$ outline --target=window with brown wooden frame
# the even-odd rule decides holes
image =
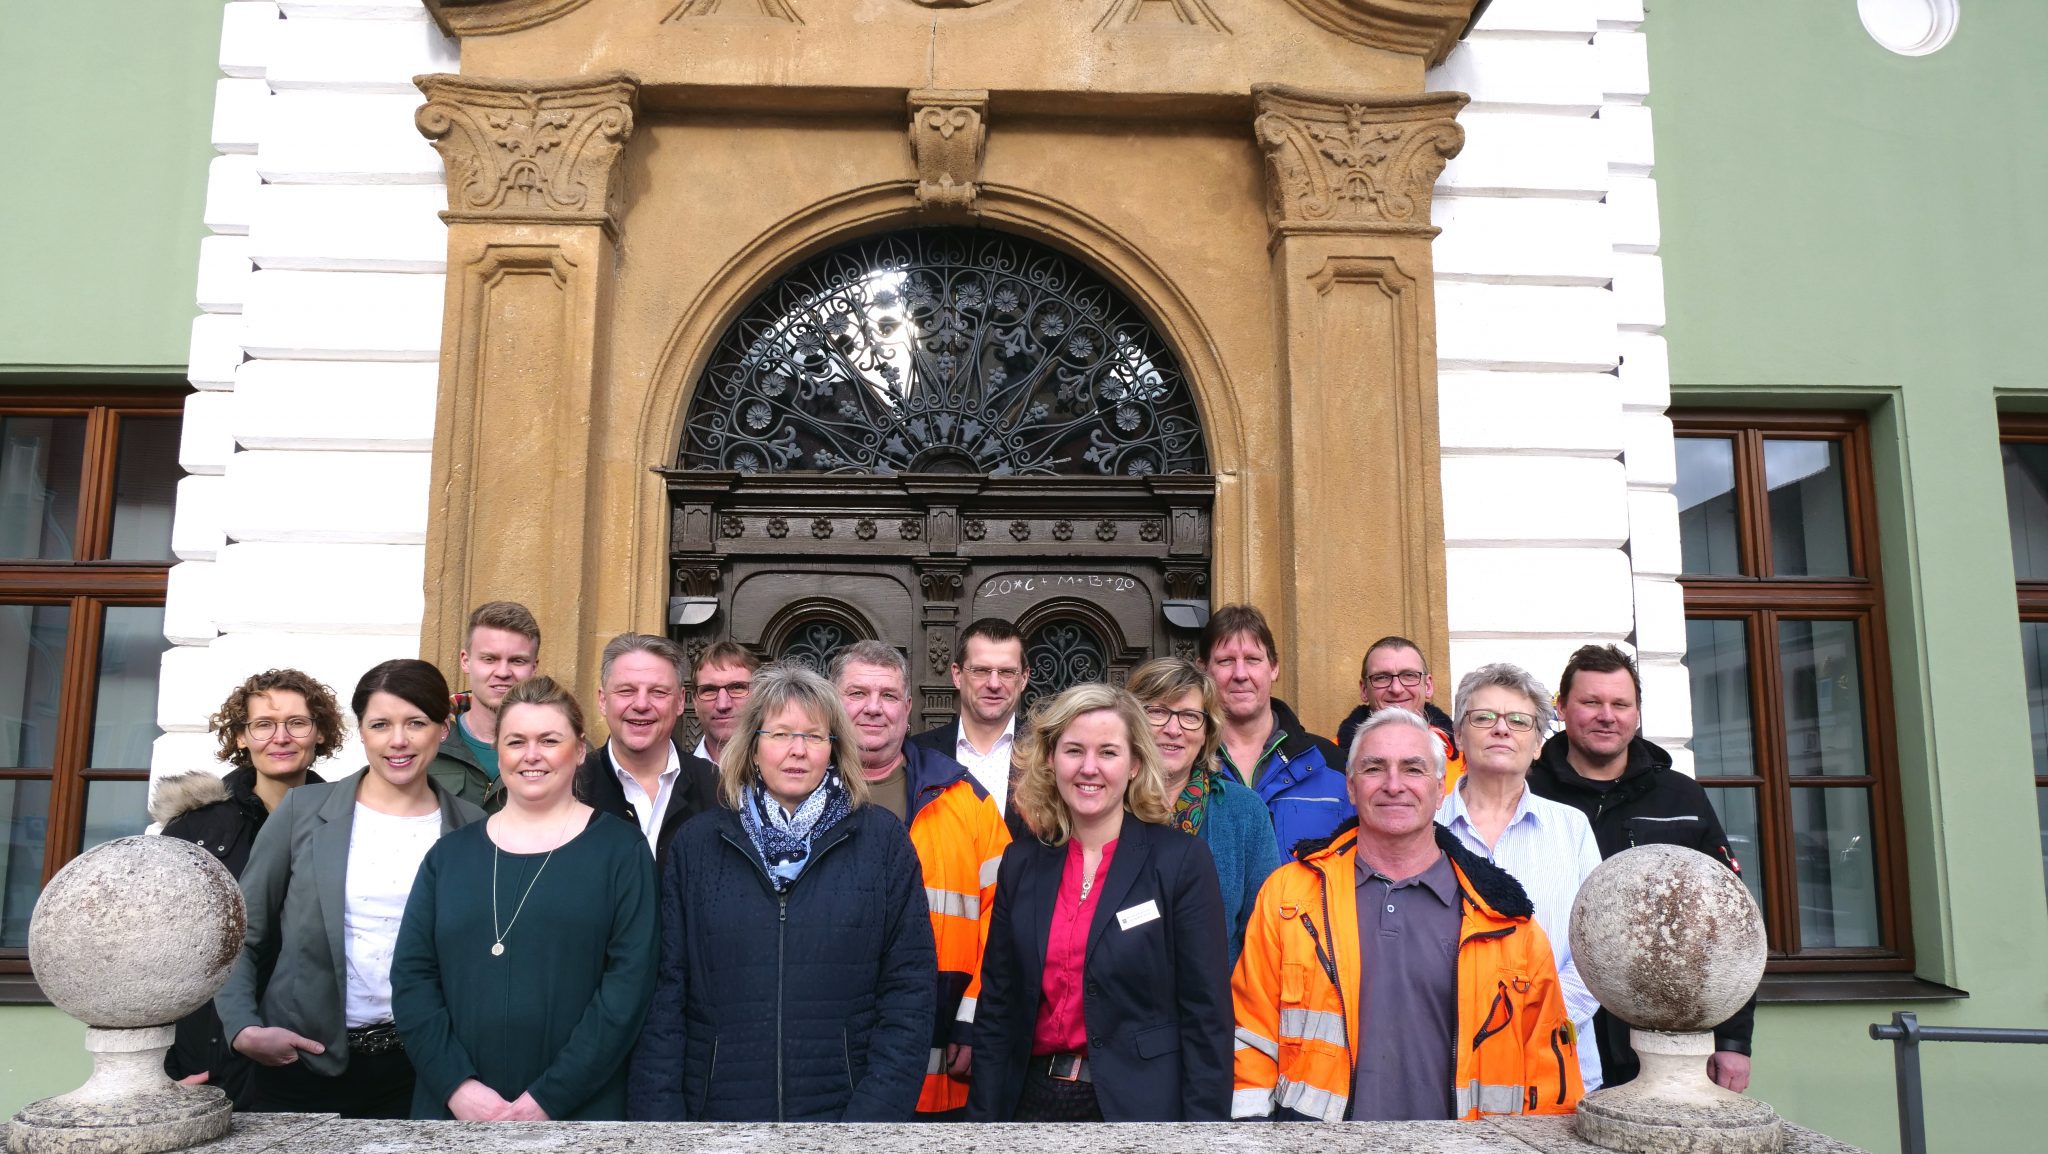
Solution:
[[[1860,414],[1675,411],[1677,475],[1695,769],[1728,833],[1748,886],[1764,911],[1774,972],[1911,970],[1911,935],[1867,426]]]
[[[25,942],[32,908],[43,884],[82,849],[145,829],[150,755],[155,738],[158,673],[164,651],[164,604],[171,544],[184,390],[161,388],[0,389],[0,825],[6,839],[0,862],[0,973],[26,973]]]
[[[2048,415],[2005,415],[2001,420],[2002,453],[2031,733],[2032,762],[2044,879],[2048,879]]]

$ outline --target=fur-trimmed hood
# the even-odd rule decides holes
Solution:
[[[223,779],[208,771],[196,770],[166,778],[158,782],[149,804],[149,817],[156,823],[167,824],[176,818],[206,806],[230,800],[229,790]]]
[[[1505,918],[1531,920],[1534,914],[1533,903],[1519,882],[1504,869],[1466,849],[1459,839],[1439,823],[1434,828],[1435,843],[1452,861],[1466,881],[1469,895]],[[1355,847],[1357,820],[1355,816],[1343,822],[1329,838],[1306,839],[1296,844],[1293,855],[1305,863],[1321,855],[1352,852]]]

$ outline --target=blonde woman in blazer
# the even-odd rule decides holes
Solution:
[[[400,917],[420,860],[438,837],[484,817],[480,809],[441,790],[425,772],[447,730],[451,700],[444,677],[429,663],[409,659],[386,662],[365,673],[352,699],[370,765],[341,781],[302,786],[286,795],[258,836],[241,879],[249,926],[241,955],[215,1002],[226,1038],[255,1065],[256,1109],[273,1112],[333,1112],[345,1117],[408,1118],[415,1077],[391,1022],[389,969]]]

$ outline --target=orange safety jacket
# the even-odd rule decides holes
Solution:
[[[1354,1083],[1354,1049],[1361,1004],[1354,817],[1321,846],[1272,873],[1258,897],[1232,983],[1236,1023],[1233,1116],[1344,1121]],[[1461,892],[1462,922],[1455,963],[1457,1003],[1453,1097],[1455,1116],[1467,1120],[1489,1115],[1571,1112],[1582,1095],[1575,1035],[1564,1006],[1548,941],[1533,919],[1533,906],[1513,877],[1469,852],[1439,826],[1435,840],[1451,859]]]
[[[921,864],[938,962],[937,989],[938,1002],[932,1050],[916,1111],[924,1114],[965,1108],[969,1085],[945,1072],[946,1044],[972,1044],[971,1029],[980,988],[981,965],[993,913],[995,885],[1002,856],[1011,840],[1002,816],[989,793],[960,764],[940,754],[906,742],[906,783],[910,809],[909,835]]]

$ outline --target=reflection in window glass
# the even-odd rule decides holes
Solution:
[[[148,824],[147,806],[149,789],[148,780],[99,781],[88,782],[81,853],[112,839],[144,833]]]
[[[1737,529],[1733,441],[1725,438],[1679,437],[1676,441],[1677,482],[1674,491],[1680,510],[1682,566],[1684,573],[1735,575],[1741,573]]]
[[[1768,440],[1763,441],[1774,576],[1851,576],[1840,444],[1831,440]]]
[[[1781,620],[1778,626],[1788,772],[1793,776],[1859,776],[1868,773],[1856,623],[1851,621]]]
[[[9,417],[0,419],[0,557],[11,559],[69,560],[73,558],[84,454],[85,417]]]
[[[0,605],[0,768],[49,768],[53,765],[69,615],[69,606]]]
[[[2002,446],[2009,526],[2016,576],[2019,581],[2048,580],[2048,444],[2007,442]]]
[[[40,889],[49,811],[51,784],[48,780],[0,780],[0,832],[5,832],[4,856],[0,856],[0,949],[25,947],[30,917]]]
[[[1747,624],[1744,620],[1688,619],[1686,661],[1690,677],[1696,773],[1702,777],[1752,776],[1756,775],[1750,692],[1751,677],[1747,652]]]
[[[1765,908],[1765,896],[1763,890],[1763,868],[1757,808],[1757,792],[1754,788],[1715,787],[1707,791],[1710,802],[1721,822],[1729,843],[1728,847],[1740,868],[1741,878],[1760,910]]]
[[[2044,877],[2044,881],[2048,881],[2048,786],[2037,786],[2037,816],[2041,834],[2041,846]]]
[[[1880,945],[1869,795],[1867,789],[1803,787],[1790,790],[1801,944],[1803,948],[1873,948]]]
[[[152,744],[161,733],[155,722],[161,659],[168,646],[163,632],[164,610],[162,606],[112,606],[105,611],[95,698],[93,739],[89,767],[97,769],[145,769],[151,764]]]
[[[2023,661],[2032,743],[2033,773],[2037,776],[2048,776],[2048,623],[2022,621]]]
[[[172,560],[171,534],[176,485],[184,473],[179,463],[180,419],[172,417],[124,417],[120,423],[120,443],[115,483],[115,504],[108,555],[110,559],[136,561]]]

